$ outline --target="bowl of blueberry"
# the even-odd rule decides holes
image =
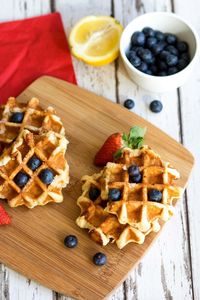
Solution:
[[[138,17],[131,21],[124,30],[120,42],[120,53],[127,71],[131,79],[144,89],[156,92],[165,92],[179,87],[184,84],[189,77],[198,58],[199,52],[199,40],[196,31],[184,20],[179,16],[173,13],[161,12],[151,12]]]

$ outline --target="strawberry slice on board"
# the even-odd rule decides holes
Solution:
[[[0,203],[0,225],[7,225],[11,223],[11,219],[9,215],[7,213],[2,205]]]
[[[123,148],[128,147],[132,149],[136,149],[141,147],[143,145],[144,137],[146,130],[146,128],[142,128],[138,126],[133,126],[130,130],[128,134],[123,133],[115,133],[108,137],[100,149],[96,154],[94,160],[94,165],[99,166],[104,166],[109,162],[113,162],[113,161],[121,156]]]
[[[114,133],[106,139],[106,140],[100,149],[95,156],[94,160],[94,164],[97,166],[105,166],[107,162],[112,162],[113,160],[113,156],[116,152],[118,150],[122,148],[123,147],[122,134],[120,133]]]

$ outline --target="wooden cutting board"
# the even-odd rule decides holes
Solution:
[[[85,174],[91,174],[98,170],[92,163],[95,153],[110,134],[118,131],[127,132],[134,125],[147,126],[147,133],[144,141],[161,155],[163,159],[171,162],[180,172],[182,176],[178,183],[183,187],[185,187],[194,162],[193,157],[189,151],[170,137],[140,117],[124,108],[92,93],[63,81],[50,77],[41,77],[32,84],[17,98],[21,101],[26,101],[34,96],[39,98],[43,107],[53,106],[63,121],[70,144],[68,148],[67,155],[70,167],[70,184],[64,192],[64,202],[60,204],[49,204],[44,207],[37,207],[31,210],[24,207],[20,207],[13,209],[5,205],[8,212],[12,218],[12,225],[0,228],[0,261],[13,269],[53,290],[78,299],[96,300],[105,298],[125,279],[129,271],[136,265],[155,239],[158,234],[150,233],[143,245],[130,244],[121,251],[114,245],[110,245],[103,248],[90,240],[86,231],[82,230],[75,224],[75,220],[79,213],[79,209],[76,205],[76,200],[81,192],[80,177]],[[100,267],[95,266],[92,262],[93,255],[98,251],[102,251],[106,253],[108,260],[107,265]],[[76,249],[66,249],[63,244],[64,237],[69,234],[75,234],[78,238],[79,243]]]

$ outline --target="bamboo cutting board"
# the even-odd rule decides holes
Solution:
[[[64,202],[60,204],[49,204],[44,207],[37,207],[31,210],[24,207],[10,208],[5,204],[6,208],[12,219],[12,225],[0,227],[0,261],[29,278],[35,280],[53,290],[78,299],[97,300],[105,298],[124,280],[130,270],[136,265],[155,239],[158,234],[150,233],[143,245],[130,244],[121,251],[114,245],[110,245],[103,248],[90,240],[86,231],[81,229],[75,224],[75,220],[79,213],[79,209],[76,205],[76,200],[81,192],[80,177],[85,174],[91,174],[98,170],[92,163],[94,155],[108,135],[117,131],[128,132],[133,125],[147,126],[147,133],[144,141],[161,155],[163,159],[171,162],[181,173],[181,178],[178,183],[183,187],[185,187],[194,162],[193,157],[189,151],[170,137],[140,117],[124,108],[92,93],[66,82],[50,77],[41,77],[32,84],[17,98],[21,101],[27,101],[33,96],[38,97],[44,107],[53,106],[64,123],[67,137],[70,143],[68,148],[67,155],[70,167],[70,184],[64,192]],[[106,252],[108,264],[99,268],[92,263],[93,254],[100,251]],[[66,249],[63,244],[64,237],[69,234],[75,234],[78,238],[79,243],[76,249]]]

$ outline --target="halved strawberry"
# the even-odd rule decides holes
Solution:
[[[94,160],[94,164],[97,166],[105,166],[107,162],[112,162],[117,158],[121,156],[122,150],[124,147],[128,147],[132,149],[140,148],[142,146],[144,139],[144,135],[146,131],[146,128],[142,128],[138,126],[133,126],[130,130],[129,134],[115,133],[110,136],[109,136],[95,156]]]
[[[123,147],[122,134],[120,133],[114,133],[106,139],[106,140],[100,149],[95,156],[94,160],[94,164],[97,166],[102,166],[106,165],[107,162],[112,162],[113,160],[113,156],[117,150],[121,149]]]
[[[0,225],[7,225],[11,223],[11,220],[9,216],[2,205],[0,205]]]

